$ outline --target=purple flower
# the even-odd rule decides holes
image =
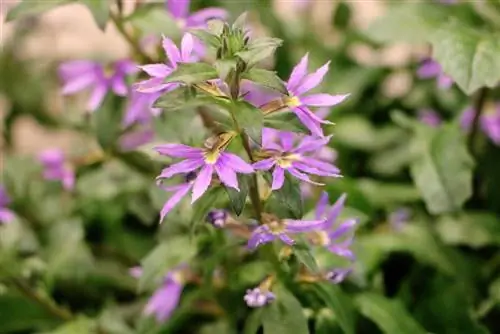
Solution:
[[[50,180],[61,181],[61,182],[65,190],[73,190],[75,183],[75,175],[73,170],[71,166],[69,166],[65,159],[64,154],[61,149],[49,149],[44,151],[39,154],[38,158],[41,163],[43,167],[43,176],[46,180]]]
[[[210,211],[207,216],[207,221],[215,227],[220,228],[224,227],[225,224],[228,218],[228,213],[226,210],[216,209]]]
[[[411,214],[411,211],[407,208],[402,207],[390,213],[388,220],[390,225],[394,230],[398,231],[407,223],[410,218]]]
[[[431,127],[437,127],[441,125],[442,121],[442,120],[438,113],[430,109],[423,109],[418,112],[418,117],[419,121]]]
[[[127,127],[135,123],[144,124],[149,123],[153,116],[157,116],[162,112],[161,108],[154,108],[153,105],[156,100],[161,96],[161,92],[147,94],[143,93],[133,90],[130,96],[125,114],[123,121],[123,126]]]
[[[417,73],[418,77],[424,79],[433,78],[437,78],[438,87],[444,89],[448,89],[453,85],[453,81],[451,77],[447,76],[443,71],[440,64],[435,61],[431,59],[426,59],[428,60],[423,61],[419,68],[418,67]]]
[[[144,310],[145,315],[154,315],[158,322],[164,322],[169,318],[178,305],[183,288],[184,285],[181,271],[175,270],[169,273],[168,273],[163,282],[162,286],[156,290],[149,300]]]
[[[252,250],[263,244],[271,242],[278,239],[288,245],[294,245],[295,241],[288,235],[315,231],[317,229],[322,227],[325,223],[325,219],[307,221],[301,220],[280,219],[272,215],[267,214],[263,214],[265,223],[259,226],[253,230],[251,236],[248,241],[247,247]]]
[[[481,129],[490,139],[495,145],[500,145],[500,104],[497,104],[495,108],[491,108],[485,113],[480,116],[479,125]],[[466,131],[470,131],[473,121],[475,114],[475,110],[472,108],[467,108],[461,115],[460,121],[462,128]]]
[[[329,208],[328,206],[329,200],[327,192],[323,192],[316,208],[315,217],[317,219],[325,219],[324,224],[314,231],[310,232],[308,236],[311,243],[317,245],[326,247],[331,252],[339,256],[354,260],[354,254],[350,248],[354,237],[354,230],[357,223],[357,219],[349,219],[337,224],[336,222],[344,206],[346,195],[344,194],[338,198],[336,202]]]
[[[297,135],[291,132],[279,131],[273,129],[265,128],[263,130],[262,145],[263,151],[270,156],[270,157],[255,163],[253,166],[256,170],[268,170],[273,169],[272,191],[279,189],[283,186],[285,178],[285,171],[287,171],[293,176],[303,181],[313,184],[322,185],[312,181],[307,174],[312,174],[320,176],[339,177],[340,170],[333,165],[312,157],[312,155],[327,144],[331,137],[315,138],[311,136],[297,137]],[[300,139],[299,143],[295,145],[296,139]],[[277,136],[279,141],[274,140]]]
[[[176,69],[179,63],[188,63],[196,61],[197,57],[193,53],[193,38],[191,34],[187,33],[182,38],[180,50],[173,41],[163,35],[162,46],[169,61],[169,65],[160,63],[161,64],[150,64],[139,67],[148,74],[151,78],[147,80],[136,83],[135,86],[138,91],[144,93],[151,93],[171,91],[179,87],[179,83],[164,83],[165,79]]]
[[[253,289],[248,289],[244,297],[244,300],[249,307],[255,308],[262,307],[270,303],[276,299],[276,296],[272,292],[264,290],[259,287],[257,287]]]
[[[6,224],[12,222],[14,219],[14,213],[10,210],[7,207],[10,202],[11,202],[3,186],[0,185],[0,224]]]
[[[341,95],[319,94],[315,94],[304,96],[304,94],[319,85],[328,71],[329,65],[329,61],[313,73],[307,74],[308,62],[308,54],[306,54],[294,68],[286,85],[290,95],[285,99],[285,103],[296,115],[303,124],[314,134],[319,136],[323,136],[323,132],[321,128],[320,124],[331,124],[331,122],[322,119],[313,113],[308,107],[330,107],[339,104],[347,98],[350,94]]]
[[[100,63],[86,60],[67,61],[59,66],[59,74],[64,84],[62,90],[62,94],[73,94],[87,88],[93,88],[87,107],[87,111],[94,111],[99,108],[106,95],[109,90],[120,96],[125,96],[129,92],[125,80],[127,75],[132,74],[137,72],[137,68],[135,64],[128,60],[121,60],[114,63],[110,74]]]
[[[131,151],[141,146],[151,142],[155,138],[155,131],[148,126],[144,127],[137,130],[134,130],[125,134],[120,137],[119,142],[120,151],[124,152]]]
[[[164,169],[158,177],[158,179],[169,178],[175,175],[183,173],[189,173],[199,169],[199,172],[194,179],[177,186],[165,187],[164,190],[176,192],[166,203],[161,212],[162,219],[192,188],[192,204],[205,193],[210,185],[212,178],[212,174],[215,172],[223,184],[239,191],[237,173],[249,174],[254,172],[252,166],[236,155],[230,153],[224,152],[222,147],[215,145],[209,148],[200,148],[192,147],[180,144],[165,144],[155,148],[160,154],[176,158],[184,158],[181,162],[176,163]]]
[[[336,268],[329,271],[325,274],[325,278],[334,284],[338,284],[345,280],[346,277],[352,272],[352,268]]]
[[[167,0],[166,5],[167,9],[170,13],[177,21],[181,29],[190,28],[206,28],[206,22],[211,19],[216,19],[225,20],[228,15],[227,11],[221,8],[209,7],[195,12],[191,14],[189,12],[190,0]]]

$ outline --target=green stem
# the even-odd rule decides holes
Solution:
[[[470,151],[473,156],[477,156],[477,151],[476,153],[477,145],[477,141],[479,133],[481,115],[483,113],[487,95],[489,90],[484,86],[478,93],[477,99],[474,105],[474,112],[475,112],[472,124],[470,133],[468,139],[468,146]]]
[[[45,309],[50,313],[60,319],[66,321],[72,320],[74,316],[70,311],[58,305],[53,301],[48,298],[39,292],[33,289],[27,284],[23,281],[19,279],[12,279],[11,282],[20,292],[33,301],[41,306]]]

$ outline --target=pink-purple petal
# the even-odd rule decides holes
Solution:
[[[295,95],[298,95],[295,91],[298,86],[307,73],[308,61],[308,53],[306,53],[301,59],[298,64],[294,67],[291,73],[290,77],[288,81],[287,86],[288,91],[289,91]]]
[[[176,174],[187,173],[195,170],[200,167],[204,165],[204,161],[201,157],[196,159],[187,159],[180,162],[174,164],[162,170],[162,171],[158,178],[169,178]]]
[[[212,7],[208,7],[200,10],[191,14],[187,19],[187,26],[203,26],[208,20],[215,19],[225,20],[228,16],[228,12],[221,8]]]
[[[342,194],[333,205],[328,213],[327,218],[327,224],[324,229],[331,229],[334,225],[341,212],[344,207],[344,206],[347,196],[346,194]]]
[[[323,107],[330,107],[338,104],[344,101],[350,94],[339,95],[321,94],[314,94],[312,95],[304,96],[299,99],[303,104],[308,106]]]
[[[176,191],[167,201],[164,205],[161,211],[160,216],[160,223],[161,223],[171,210],[181,201],[183,197],[185,197],[191,188],[191,184],[184,184],[180,185],[175,189]]]
[[[252,165],[255,170],[268,170],[272,168],[275,164],[275,162],[274,158],[269,158],[257,162]]]
[[[295,95],[299,96],[312,89],[319,85],[328,71],[330,62],[328,62],[322,66],[317,70],[313,73],[308,75],[307,76],[303,81],[297,88],[295,91]]]
[[[205,193],[209,186],[211,182],[212,176],[214,170],[214,166],[212,165],[205,165],[201,170],[196,179],[193,186],[192,193],[192,199],[191,203],[193,203],[198,199]]]
[[[281,189],[284,183],[285,177],[284,173],[284,169],[278,166],[276,166],[273,172],[272,177],[272,187],[271,185],[272,190],[276,190]]]
[[[295,177],[305,182],[309,182],[308,183],[321,186],[324,185],[324,184],[312,181],[307,175],[292,167],[288,168],[287,171]]]
[[[285,221],[286,227],[286,231],[292,233],[300,233],[314,231],[323,226],[325,221],[323,220],[287,220]]]
[[[225,165],[224,163],[219,160],[215,165],[215,170],[220,180],[223,184],[227,186],[235,189],[239,192],[238,181],[237,176],[234,170]]]
[[[299,119],[303,125],[307,127],[311,132],[313,134],[317,136],[322,137],[324,136],[323,131],[321,127],[319,122],[315,120],[311,116],[312,113],[307,111],[306,109],[299,107],[297,107],[292,109],[292,110]]]
[[[169,75],[172,71],[172,69],[168,66],[164,64],[147,64],[149,65],[140,66],[140,69],[147,73],[149,75],[153,77],[160,78],[164,78]]]
[[[179,50],[175,44],[172,40],[164,36],[163,35],[162,45],[172,67],[176,69],[177,63],[181,61],[181,55]]]
[[[324,191],[321,194],[316,207],[315,214],[316,219],[319,219],[324,218],[324,215],[327,207],[329,203],[329,200],[328,193]]]
[[[238,156],[230,153],[224,152],[223,154],[222,152],[220,159],[230,168],[234,170],[239,173],[248,174],[252,173],[254,172],[254,168],[250,164],[246,162]]]
[[[348,219],[339,225],[335,230],[330,232],[328,237],[332,240],[334,240],[340,238],[344,236],[349,232],[353,231],[353,230],[357,223],[357,220],[353,219]]]
[[[108,89],[106,85],[102,84],[97,84],[99,85],[96,85],[87,104],[87,110],[92,112],[98,109],[102,103],[107,93]]]
[[[181,61],[185,62],[189,62],[193,48],[194,43],[193,41],[193,37],[190,33],[186,33],[183,37],[181,43]]]
[[[187,18],[188,14],[189,14],[190,0],[167,0],[167,1],[166,5],[168,10],[172,15],[174,18],[179,19],[183,19]]]

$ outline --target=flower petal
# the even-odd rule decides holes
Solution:
[[[336,177],[340,176],[340,170],[335,166],[329,163],[312,158],[308,157],[304,157],[301,162],[296,162],[302,164],[300,165],[311,167],[318,171],[322,173],[317,175],[322,175],[327,176]]]
[[[164,64],[150,64],[138,67],[152,77],[158,78],[162,78],[162,79],[168,76],[172,71],[172,69],[168,66]]]
[[[284,169],[278,166],[276,166],[273,172],[272,189],[272,190],[276,190],[281,189],[284,183],[285,177],[284,173]]]
[[[108,88],[106,85],[102,84],[98,84],[94,89],[88,102],[87,106],[87,110],[92,112],[99,108],[106,95]]]
[[[324,225],[325,221],[326,220],[287,220],[289,219],[285,220],[286,227],[286,231],[292,233],[297,233],[308,232],[316,230],[320,228]]]
[[[177,144],[171,143],[173,144],[165,144],[154,147],[154,148],[159,154],[179,158],[198,158],[196,157],[202,158],[203,156],[201,149],[181,144]]]
[[[299,84],[305,76],[307,74],[308,60],[308,53],[306,53],[301,59],[298,64],[294,67],[292,71],[289,79],[287,83],[287,87],[288,91],[289,91],[295,95],[299,95],[295,93],[295,91]]]
[[[330,140],[332,136],[329,136],[317,138],[310,136],[306,136],[300,143],[292,152],[296,153],[317,152],[320,148],[324,147]]]
[[[193,38],[191,34],[187,33],[185,33],[182,39],[181,44],[181,61],[185,62],[189,62],[190,61],[190,57],[193,50]]]
[[[333,240],[337,239],[343,236],[347,233],[351,231],[353,231],[353,229],[357,224],[357,220],[355,219],[348,219],[342,223],[333,231],[329,233],[329,237],[332,241]]]
[[[335,174],[329,173],[318,169],[307,165],[307,164],[300,162],[293,162],[292,166],[298,170],[299,170],[308,174],[319,175],[317,176],[333,177],[337,175]],[[308,158],[303,158],[306,159]]]
[[[311,132],[313,134],[320,137],[323,137],[323,131],[321,127],[319,122],[315,120],[311,116],[304,108],[298,107],[297,108],[293,108],[292,110],[299,119],[303,125],[305,125]]]
[[[333,106],[338,104],[344,101],[350,94],[339,95],[321,94],[315,94],[306,96],[300,98],[300,100],[303,104],[308,106],[325,107]]]
[[[173,164],[166,168],[162,170],[161,174],[156,178],[169,178],[176,174],[185,173],[191,172],[204,165],[204,160],[201,158],[196,158],[194,159],[187,159],[177,163]]]
[[[215,170],[221,182],[227,186],[235,189],[239,192],[238,181],[237,176],[234,170],[225,165],[223,161],[219,160],[215,165]]]
[[[255,229],[252,233],[248,241],[247,246],[250,250],[252,250],[256,248],[260,245],[274,241],[276,238],[276,236],[270,232],[268,227],[264,225],[262,225]]]
[[[315,216],[316,219],[320,219],[323,218],[324,215],[327,207],[329,203],[329,197],[327,192],[325,191],[323,191],[320,196],[319,200],[316,207]]]
[[[201,170],[196,179],[193,186],[192,196],[192,200],[191,203],[193,203],[198,199],[205,193],[209,186],[211,181],[214,168],[214,166],[212,165],[205,165]]]
[[[333,205],[330,210],[327,216],[327,224],[324,229],[331,229],[343,208],[346,200],[347,196],[346,194],[342,194]]]
[[[155,133],[151,128],[145,128],[147,129],[142,129],[124,134],[120,139],[119,142],[120,149],[122,152],[129,151],[133,150],[145,144],[150,143],[154,139]]]
[[[275,162],[274,158],[269,158],[257,162],[252,165],[252,167],[256,170],[268,170],[272,168],[275,164]]]
[[[254,172],[254,168],[250,164],[246,162],[238,156],[230,153],[225,152],[221,154],[220,160],[223,160],[226,165],[230,168],[234,170],[239,173],[249,174]]]
[[[288,245],[291,246],[295,244],[295,241],[286,234],[284,233],[280,233],[279,235],[278,233],[278,238],[283,242]]]
[[[208,7],[195,12],[187,18],[187,26],[194,26],[205,25],[208,20],[215,19],[225,20],[228,16],[228,12],[221,8],[212,7]]]
[[[424,61],[417,71],[417,76],[420,78],[424,79],[434,77],[438,75],[441,71],[441,66],[436,62],[430,59],[425,61]]]
[[[182,291],[183,286],[175,281],[169,281],[169,282],[157,290],[155,292],[150,299],[146,305],[144,311],[145,315],[155,315],[158,322],[163,322],[167,320],[171,315],[176,308],[179,302]]]
[[[303,81],[297,88],[295,92],[295,95],[299,96],[315,87],[319,85],[328,71],[330,62],[328,62],[325,64],[313,73],[308,75]]]
[[[280,131],[279,136],[283,150],[284,151],[290,151],[292,150],[295,137],[295,135],[293,132],[285,131]]]
[[[190,0],[167,0],[167,10],[171,13],[174,18],[179,19],[184,19],[189,15]]]
[[[295,177],[303,181],[307,182],[311,184],[323,186],[324,184],[312,181],[307,175],[292,167],[290,168],[288,168],[287,171]]]
[[[162,45],[172,67],[176,69],[176,64],[181,61],[181,58],[180,51],[172,40],[164,36],[163,35]]]
[[[116,76],[111,79],[111,88],[116,95],[122,96],[126,96],[128,93],[128,88],[125,82],[125,78],[122,76]]]
[[[97,79],[97,78],[93,73],[89,73],[71,79],[66,81],[66,82],[62,88],[62,92],[60,92],[64,95],[72,94],[82,90],[96,83]]]
[[[170,197],[164,205],[161,211],[160,216],[160,223],[162,222],[167,215],[182,199],[188,193],[191,188],[192,184],[183,184],[179,186],[176,192]]]

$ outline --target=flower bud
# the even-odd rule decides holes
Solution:
[[[224,210],[216,209],[211,211],[210,211],[207,216],[207,221],[215,227],[218,228],[223,228],[226,223],[228,218],[228,212]]]

